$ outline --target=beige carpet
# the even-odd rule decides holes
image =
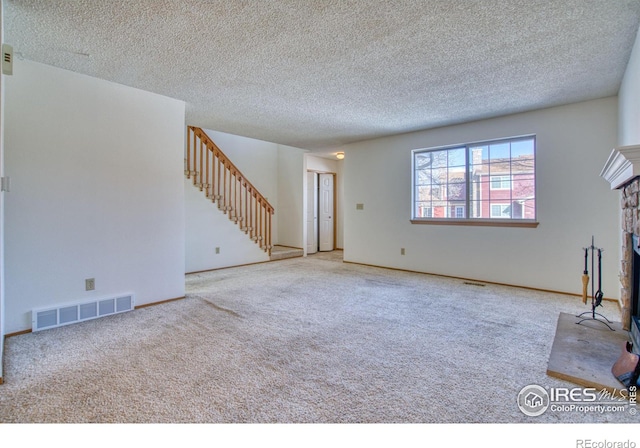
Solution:
[[[5,384],[0,387],[0,422],[146,422],[271,423],[278,422],[351,423],[568,422],[638,422],[628,413],[548,412],[538,417],[526,417],[516,406],[517,393],[526,385],[537,384],[545,387],[574,386],[545,374],[559,312],[578,313],[585,310],[579,298],[494,285],[479,286],[459,280],[342,263],[339,252],[188,275],[186,299],[66,327],[13,337],[6,341]]]

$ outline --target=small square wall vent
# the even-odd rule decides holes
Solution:
[[[115,297],[86,301],[77,303],[60,305],[52,307],[42,308],[32,310],[32,332],[58,327],[83,321],[134,310],[134,294],[124,294]]]

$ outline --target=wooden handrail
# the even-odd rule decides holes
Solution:
[[[248,180],[201,128],[188,126],[185,165],[185,174],[189,180],[192,176],[194,185],[204,192],[206,197],[218,204],[218,208],[232,220],[237,223],[246,234],[264,250],[270,254],[272,246],[272,216],[274,212],[274,208],[268,201]]]

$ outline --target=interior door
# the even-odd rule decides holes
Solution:
[[[307,254],[312,254],[317,252],[318,246],[318,175],[314,172],[307,172],[307,217],[306,221],[307,225]]]
[[[334,248],[334,178],[333,174],[319,174],[319,251],[332,251]]]

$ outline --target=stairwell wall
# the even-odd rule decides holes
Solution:
[[[287,147],[274,143],[212,130],[205,130],[208,136],[259,191],[264,195],[275,210],[272,220],[272,236],[274,245],[278,244],[302,247],[302,180],[303,176],[302,149]],[[210,200],[206,198],[204,193],[194,186],[192,180],[185,180],[186,248],[186,273],[195,272],[268,261],[270,257],[234,223]]]

